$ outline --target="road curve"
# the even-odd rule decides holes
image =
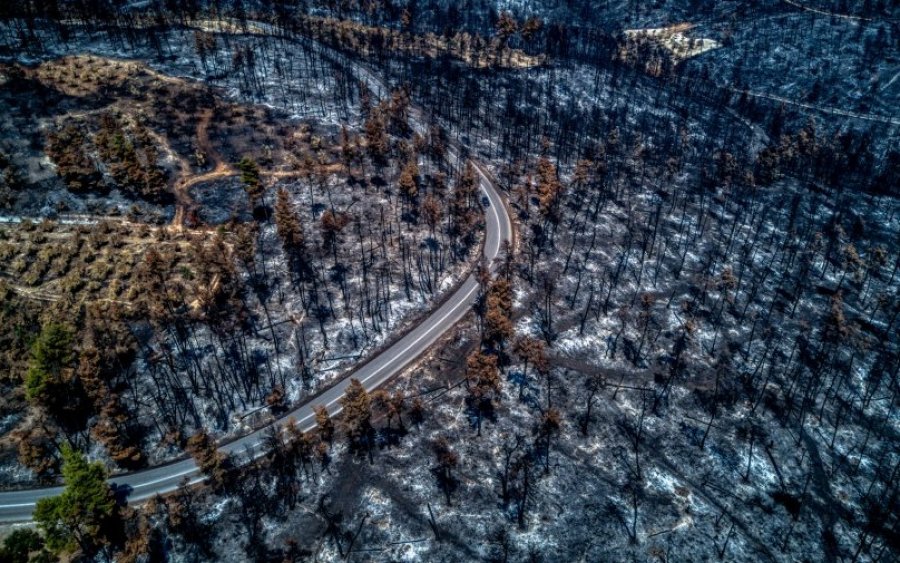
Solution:
[[[304,431],[313,430],[316,425],[312,407],[323,404],[333,416],[342,410],[339,401],[349,384],[351,378],[358,379],[370,392],[408,367],[444,334],[466,315],[477,298],[478,282],[473,274],[437,309],[403,337],[349,374],[338,383],[273,423],[283,423],[293,417]],[[138,502],[173,491],[184,483],[195,484],[204,480],[192,458],[129,474],[111,477],[110,483],[128,492],[128,501]],[[502,196],[480,166],[475,165],[481,189],[490,204],[486,206],[486,228],[483,253],[489,265],[500,255],[503,241],[512,241],[513,227]],[[0,523],[30,521],[36,503],[39,499],[60,494],[63,487],[53,487],[4,492],[0,493]],[[254,459],[265,453],[264,442],[268,426],[220,447],[221,451],[232,454],[250,454]],[[384,86],[364,69],[361,74],[384,92]],[[458,161],[461,153],[460,148],[451,144],[448,151],[450,157]],[[421,111],[410,112],[414,127],[421,130],[423,124],[414,122]]]

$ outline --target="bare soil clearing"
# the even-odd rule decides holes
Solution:
[[[718,41],[706,38],[693,38],[688,36],[687,32],[694,28],[694,24],[682,23],[666,27],[658,28],[634,29],[625,30],[626,38],[632,41],[649,40],[659,44],[669,51],[674,60],[678,62],[700,55],[708,51],[722,47]]]

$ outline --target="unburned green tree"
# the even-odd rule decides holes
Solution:
[[[26,397],[33,402],[43,402],[53,390],[53,387],[63,379],[65,370],[69,370],[74,359],[72,348],[73,333],[71,329],[60,323],[48,323],[42,327],[41,332],[31,346],[29,362],[25,380]]]
[[[46,323],[42,328],[40,333],[31,345],[29,352],[29,360],[24,383],[26,398],[34,406],[44,408],[69,436],[84,429],[91,412],[91,405],[80,380],[75,373],[74,331],[66,325],[59,323]]]
[[[108,472],[100,462],[89,463],[85,456],[67,445],[62,446],[62,471],[65,488],[60,495],[39,500],[34,513],[34,520],[45,534],[47,548],[56,553],[80,551],[84,556],[91,557],[111,546],[115,540],[118,526],[118,512],[114,496],[107,482]]]
[[[252,158],[245,156],[236,164],[241,173],[241,181],[250,201],[252,207],[257,207],[264,193],[264,188],[262,182],[258,165]]]

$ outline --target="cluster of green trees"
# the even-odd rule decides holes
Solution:
[[[0,560],[4,563],[51,563],[61,557],[68,559],[77,555],[91,561],[100,555],[108,561],[125,543],[123,513],[107,480],[108,473],[100,462],[88,462],[83,454],[65,444],[62,449],[62,471],[65,487],[60,495],[39,500],[34,513],[34,519],[38,529],[17,529],[7,536],[0,548]]]
[[[22,382],[26,399],[34,411],[36,421],[20,437],[18,448],[19,461],[36,472],[39,479],[52,479],[58,470],[63,447],[85,447],[89,436],[105,447],[111,458],[121,467],[134,469],[146,463],[141,448],[142,431],[116,391],[116,380],[123,375],[122,369],[134,359],[134,345],[127,330],[120,322],[109,320],[99,323],[95,312],[87,314],[81,329],[77,330],[72,325],[45,321],[31,343]]]
[[[152,499],[143,510],[139,511],[127,507],[108,482],[109,475],[102,462],[90,462],[84,454],[65,444],[61,449],[63,482],[64,488],[61,494],[39,500],[33,514],[37,529],[20,529],[11,533],[0,548],[0,560],[4,563],[49,563],[61,560],[108,561],[138,562],[156,559],[162,555],[160,532],[151,525],[161,507],[165,515],[163,519],[166,530],[193,541],[198,545],[203,544],[195,534],[204,529],[202,523],[196,520],[190,500],[182,494],[163,499]]]
[[[84,455],[68,446],[62,446],[62,473],[65,489],[61,495],[39,500],[33,518],[44,533],[47,547],[54,552],[72,552],[78,550],[89,557],[101,551],[110,549],[121,537],[120,521],[116,501],[112,491],[106,480],[109,475],[101,462],[88,462]]]

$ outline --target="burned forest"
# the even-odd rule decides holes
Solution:
[[[890,0],[657,1],[443,0],[8,0],[0,11],[0,562],[405,561],[888,562],[900,559],[900,9]]]

